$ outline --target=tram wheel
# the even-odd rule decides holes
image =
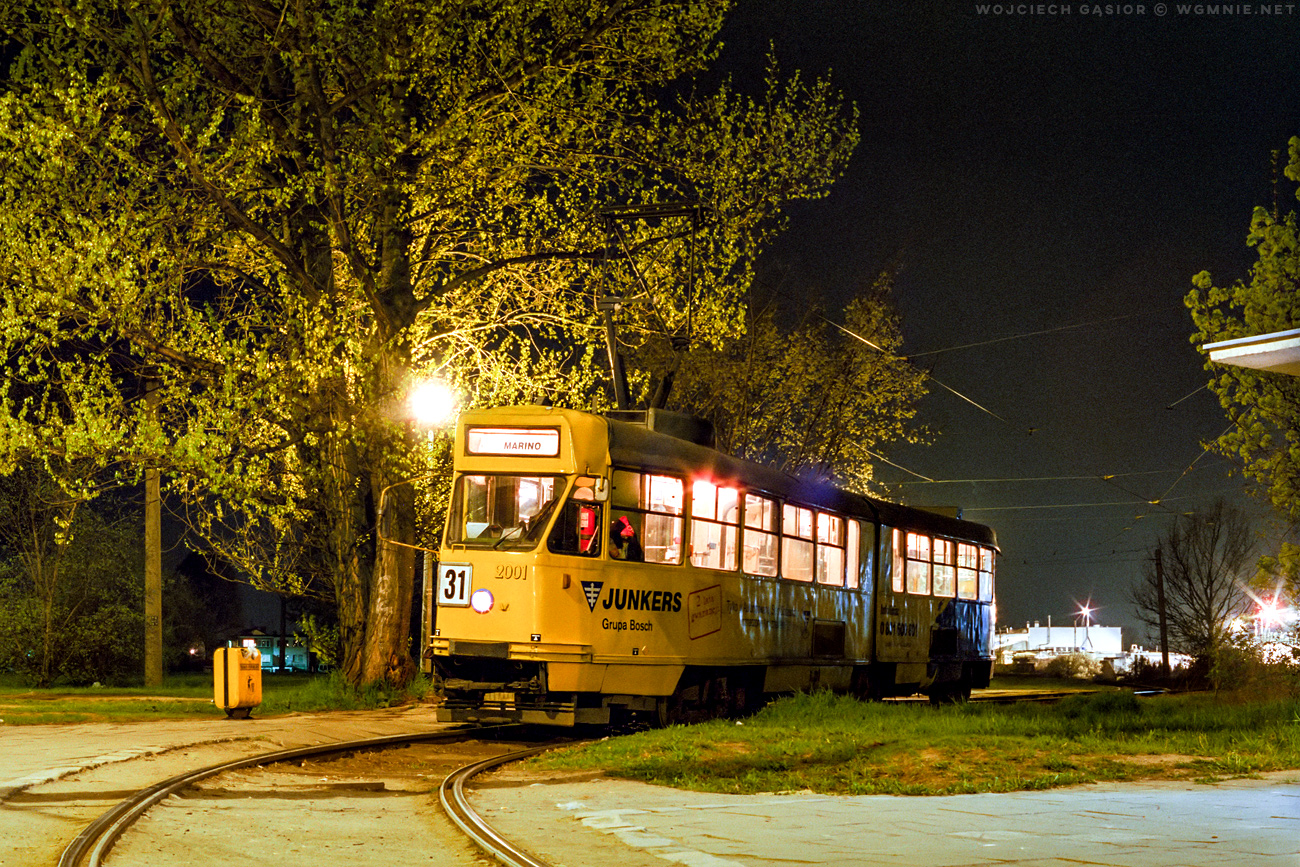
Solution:
[[[679,684],[673,694],[656,700],[655,720],[659,727],[699,723],[718,718],[746,715],[755,696],[739,681],[732,681],[725,674],[703,678],[685,686]]]
[[[866,666],[856,666],[853,671],[850,684],[850,692],[858,701],[881,701],[884,696],[880,678],[872,676],[870,668]]]
[[[664,728],[684,723],[683,702],[680,692],[676,692],[670,696],[660,697],[656,700],[655,721],[657,728]]]
[[[963,675],[958,681],[949,681],[933,685],[929,693],[929,703],[936,706],[947,704],[964,704],[970,700],[971,692],[971,679],[967,673],[963,671]]]

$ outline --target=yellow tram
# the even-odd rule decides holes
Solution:
[[[826,688],[872,698],[925,692],[935,701],[958,699],[988,684],[992,668],[994,534],[988,527],[811,483],[717,452],[697,420],[659,411],[597,415],[571,410],[529,406],[468,411],[457,421],[453,493],[438,566],[436,626],[429,645],[445,721],[517,721],[565,725],[607,724],[636,714],[660,725],[748,712],[767,694]]]

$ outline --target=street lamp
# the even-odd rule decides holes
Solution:
[[[1079,618],[1082,618],[1085,626],[1085,639],[1083,645],[1078,647],[1078,649],[1091,648],[1089,630],[1090,620],[1093,609],[1086,603],[1079,607],[1078,613],[1076,617],[1076,629]]]
[[[458,394],[441,379],[433,378],[415,381],[406,401],[409,416],[413,421],[429,430],[431,438],[433,430],[452,424],[460,408]],[[376,533],[382,542],[421,551],[423,570],[423,586],[421,594],[421,635],[424,648],[428,647],[434,623],[433,586],[434,560],[437,551],[384,538],[381,530]],[[435,472],[395,482],[385,487],[380,494],[378,512],[383,515],[386,495],[392,488],[436,477],[442,473]],[[431,662],[424,657],[421,651],[420,668],[427,674],[431,672]],[[378,527],[382,528],[382,522],[377,522]]]
[[[446,383],[439,379],[420,380],[413,386],[407,400],[407,407],[413,420],[424,426],[437,427],[449,423],[455,416],[458,410],[458,396]]]

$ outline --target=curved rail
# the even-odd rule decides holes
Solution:
[[[77,867],[89,856],[89,867],[99,867],[113,845],[128,827],[136,821],[152,806],[175,792],[209,777],[239,769],[321,756],[327,754],[381,748],[397,744],[462,740],[470,733],[481,734],[489,729],[458,729],[453,731],[395,735],[362,740],[301,747],[238,759],[179,775],[155,784],[122,801],[85,828],[65,849],[58,863],[58,867]],[[497,732],[515,726],[491,728]]]
[[[463,783],[480,773],[510,762],[520,760],[553,748],[546,746],[516,752],[483,760],[459,769],[446,777],[440,787],[439,798],[444,810],[456,825],[481,848],[507,867],[551,867],[544,862],[538,860],[500,835],[470,806],[463,790]]]

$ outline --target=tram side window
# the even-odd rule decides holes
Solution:
[[[680,564],[682,560],[683,510],[683,480],[674,477],[646,474],[643,477],[643,507],[646,511],[643,545],[646,562],[670,564]]]
[[[904,535],[899,529],[893,529],[892,534],[892,555],[891,588],[895,593],[902,593],[905,589],[905,558]]]
[[[600,551],[600,533],[602,525],[601,505],[571,497],[564,505],[547,540],[547,547],[552,553],[582,556],[597,556]]]
[[[846,522],[847,531],[846,548],[846,578],[845,587],[856,590],[860,585],[859,569],[860,565],[860,551],[861,527],[858,521],[849,518]]]
[[[816,552],[816,583],[843,587],[844,581],[845,551],[844,520],[837,516],[819,512],[816,516],[817,539]]]
[[[645,563],[681,564],[682,552],[684,485],[682,480],[676,477],[621,470],[616,470],[614,474],[611,498],[611,521],[619,525],[620,534],[629,525],[638,536]]]
[[[933,594],[937,597],[952,597],[955,593],[955,545],[952,541],[944,539],[935,539],[933,543]]]
[[[692,514],[690,538],[691,563],[698,567],[727,570],[735,570],[737,563],[737,553],[739,514],[739,493],[737,489],[717,485],[707,480],[699,479],[692,484]]]
[[[782,577],[792,580],[808,582],[814,581],[814,529],[813,510],[787,503],[783,508],[781,573]]]
[[[908,594],[928,595],[930,591],[931,571],[931,538],[921,534],[908,532],[907,537],[906,564],[906,585]]]
[[[994,551],[989,548],[980,548],[979,593],[980,601],[991,602],[993,598],[994,566]]]
[[[777,557],[778,547],[776,502],[770,499],[747,493],[744,500],[743,559],[743,570],[750,574],[771,577],[777,576]]]
[[[978,597],[978,582],[979,550],[978,546],[967,543],[959,543],[957,557],[957,595],[959,599],[973,600]]]

